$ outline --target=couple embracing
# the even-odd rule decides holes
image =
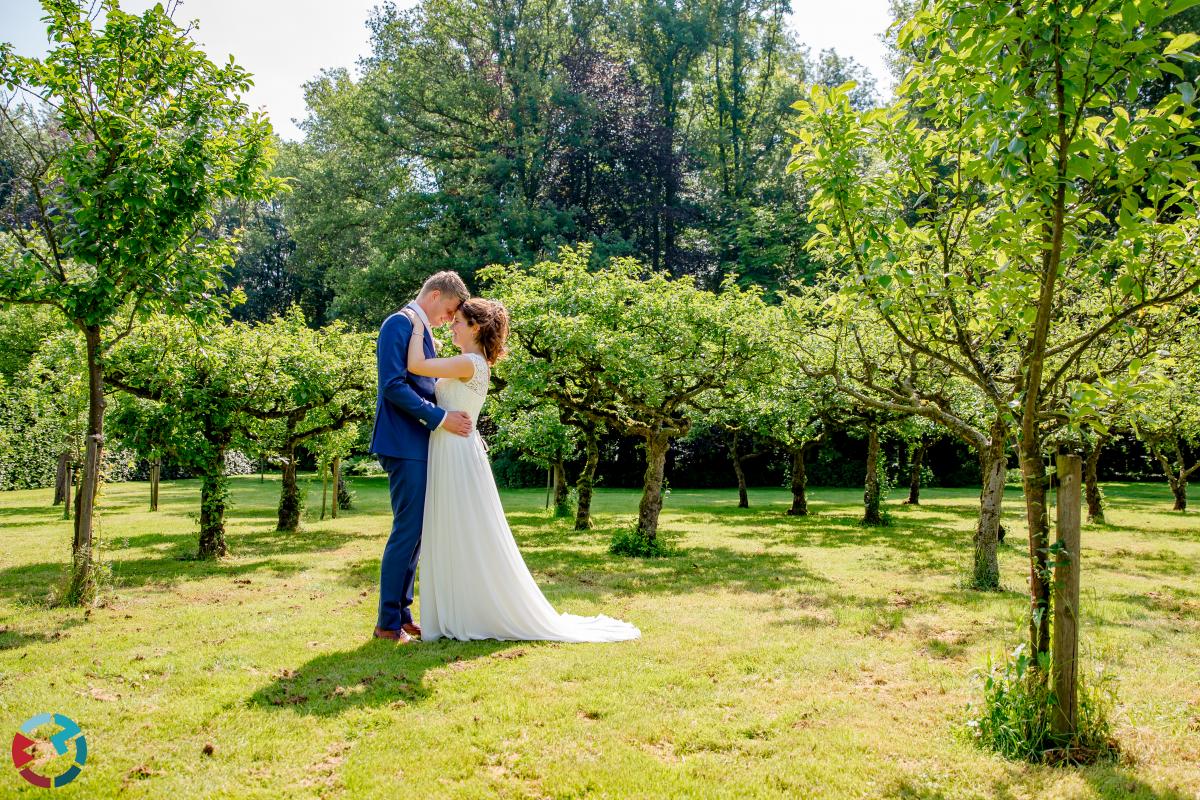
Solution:
[[[491,368],[504,354],[509,322],[506,309],[498,302],[470,297],[465,284],[455,272],[440,272],[427,279],[416,300],[383,321],[377,344],[378,394],[371,449],[388,475],[394,523],[382,557],[378,619],[374,636],[406,643],[413,639],[603,641],[622,641],[641,636],[635,626],[603,615],[587,617],[557,613],[541,592],[525,564],[506,521],[486,451],[475,425],[488,392]],[[431,328],[449,323],[459,356],[439,358]],[[412,608],[418,564],[420,568],[421,626],[413,620]]]

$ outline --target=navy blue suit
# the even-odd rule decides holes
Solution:
[[[388,474],[393,517],[393,527],[382,556],[378,628],[393,630],[413,621],[411,611],[420,548],[427,477],[428,442],[431,431],[438,427],[447,412],[435,406],[435,379],[410,374],[407,369],[407,352],[413,330],[412,323],[400,312],[388,316],[381,326],[377,343],[378,389],[375,421],[370,448]],[[436,357],[432,336],[427,327],[422,348],[427,358]]]

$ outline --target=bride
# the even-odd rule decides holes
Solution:
[[[602,615],[588,617],[557,613],[541,592],[525,564],[508,525],[481,438],[477,432],[466,438],[438,429],[431,434],[428,457],[429,468],[423,524],[419,586],[422,638],[427,641],[445,637],[457,639],[538,640],[607,642],[638,638],[641,632],[631,624]],[[450,411],[464,411],[476,422],[488,391],[491,366],[504,354],[508,328],[507,310],[498,302],[475,298],[463,302],[450,325],[454,343],[463,354],[448,358],[426,358],[422,348],[424,326],[415,313],[406,311],[414,326],[408,353],[408,372],[437,379],[436,404]]]

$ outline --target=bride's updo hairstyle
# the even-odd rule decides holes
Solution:
[[[505,344],[509,331],[509,319],[508,312],[502,304],[496,301],[479,298],[472,298],[463,302],[459,309],[468,323],[477,328],[478,341],[489,364],[494,364],[507,353]]]

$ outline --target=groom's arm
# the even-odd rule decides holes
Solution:
[[[418,395],[408,383],[407,356],[408,342],[412,335],[412,324],[403,314],[394,314],[386,320],[381,328],[377,344],[377,355],[379,366],[379,379],[382,393],[385,399],[419,421],[430,431],[440,427],[448,412]]]

